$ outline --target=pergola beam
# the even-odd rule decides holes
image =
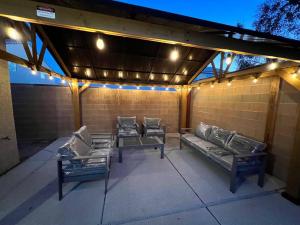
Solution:
[[[220,52],[214,52],[202,65],[196,72],[188,82],[188,84],[191,84],[194,79],[210,64],[219,53]]]
[[[0,3],[0,15],[11,19],[20,21],[61,27],[90,32],[102,32],[106,34],[140,39],[159,42],[163,43],[176,44],[192,47],[209,49],[217,51],[230,51],[238,54],[257,55],[295,61],[300,62],[300,50],[298,47],[291,48],[269,43],[261,43],[237,39],[223,36],[211,33],[203,33],[193,30],[188,30],[173,26],[169,26],[157,24],[150,22],[146,22],[135,19],[131,19],[114,16],[98,13],[75,9],[48,4],[42,4],[54,9],[57,16],[53,20],[36,16],[36,8],[41,3],[37,2],[24,0],[2,0]]]
[[[71,77],[71,74],[68,68],[64,62],[62,58],[58,52],[49,38],[43,29],[40,25],[35,25],[37,30],[41,37],[44,43],[45,41],[47,45],[47,46],[57,60],[59,65],[60,65],[67,76]]]

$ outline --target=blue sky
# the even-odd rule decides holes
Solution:
[[[263,0],[247,0],[249,1],[241,0],[177,0],[118,0],[121,2],[137,5],[160,10],[188,16],[202,19],[235,26],[238,22],[243,24],[245,28],[253,29],[252,24],[255,18],[257,11],[259,5],[265,1]]]

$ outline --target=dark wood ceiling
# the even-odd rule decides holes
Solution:
[[[74,78],[116,82],[150,83],[157,84],[186,84],[188,81],[214,52],[210,50],[173,45],[122,37],[106,35],[48,26],[43,26],[44,30],[68,68]],[[181,53],[179,59],[174,62],[169,59],[170,52],[175,48]],[[105,41],[105,50],[99,50],[96,46],[96,41],[100,37]],[[121,70],[123,74],[123,78],[118,77]],[[150,74],[153,74],[153,80],[150,79]],[[167,74],[168,80],[163,79]],[[135,78],[139,73],[139,79]]]

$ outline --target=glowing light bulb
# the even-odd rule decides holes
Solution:
[[[103,39],[99,38],[98,38],[96,42],[96,45],[98,49],[103,50],[105,48],[105,44]]]
[[[62,79],[61,82],[63,84],[67,83],[66,82],[65,79]]]
[[[15,40],[21,40],[22,38],[20,34],[15,28],[10,27],[6,29],[6,33],[9,38]]]
[[[121,71],[119,71],[118,76],[119,74],[119,78],[123,78],[123,72]]]
[[[253,78],[253,83],[257,83],[258,81],[258,79],[256,77],[254,80]]]
[[[168,87],[164,89],[167,91],[170,89]]]
[[[278,66],[278,64],[274,62],[270,64],[269,64],[268,68],[271,70],[273,70],[277,68]]]
[[[151,90],[154,90],[155,88],[156,87],[151,87]]]
[[[38,72],[34,69],[31,70],[32,75],[36,75],[37,73]]]
[[[136,75],[136,79],[139,79],[140,77],[138,73]]]
[[[106,85],[104,83],[103,88],[106,88]]]
[[[193,56],[191,54],[189,57],[189,60],[192,60],[193,58]]]
[[[172,61],[176,61],[179,57],[179,51],[176,49],[175,49],[171,51],[170,56],[170,60]]]
[[[154,75],[152,74],[150,74],[150,80],[153,80],[154,79]]]
[[[231,64],[232,60],[232,58],[230,54],[228,54],[225,60],[225,62],[227,65]]]
[[[53,80],[54,79],[52,75],[50,75],[49,78],[49,80]]]
[[[120,84],[119,89],[122,89],[122,86]]]
[[[140,89],[139,85],[138,87],[137,85],[136,89]]]
[[[164,81],[167,81],[168,79],[168,77],[165,73],[164,77]]]
[[[228,80],[227,86],[231,86],[232,85],[230,80],[229,82]]]
[[[107,77],[108,74],[107,71],[104,71],[103,73],[104,77]]]
[[[90,69],[86,69],[85,74],[89,77],[91,74],[91,70]]]

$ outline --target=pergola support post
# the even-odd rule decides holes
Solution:
[[[179,122],[179,133],[181,128],[185,128],[189,126],[190,120],[190,96],[189,89],[187,85],[183,85],[185,86],[182,86],[180,94],[179,115],[180,115]]]
[[[77,130],[80,128],[81,124],[81,118],[80,101],[80,97],[79,93],[78,80],[76,79],[72,79],[71,82],[71,86],[70,84],[72,96],[73,113],[74,119],[74,129]]]

